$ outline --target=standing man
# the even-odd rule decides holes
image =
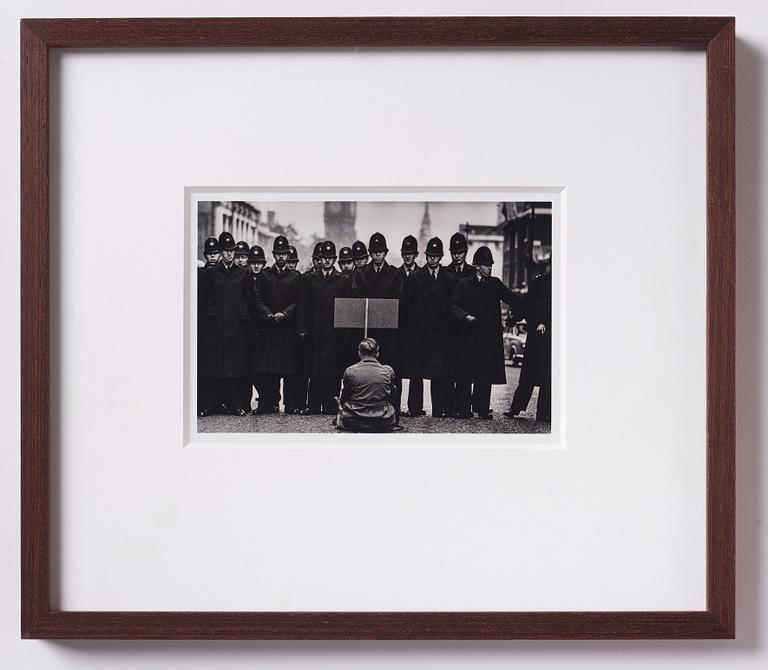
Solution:
[[[197,411],[199,417],[208,416],[219,404],[214,392],[215,386],[212,380],[200,372],[205,369],[205,360],[208,355],[207,345],[211,344],[208,338],[202,338],[202,329],[207,305],[209,285],[204,274],[219,261],[220,255],[218,239],[214,237],[209,237],[204,241],[203,254],[206,264],[202,267],[198,267],[197,278],[197,289],[198,293],[197,314],[198,341],[197,354],[198,381],[197,394]]]
[[[373,298],[400,299],[402,295],[400,274],[398,269],[387,263],[386,257],[388,249],[385,237],[380,232],[375,232],[370,239],[368,247],[372,261],[364,266],[358,268],[352,278],[352,285],[355,296],[363,298]],[[391,366],[397,374],[396,384],[397,388],[394,398],[399,415],[402,384],[399,373],[398,351],[399,329],[369,329],[367,335],[375,339],[379,345],[380,351],[379,359],[383,364]]]
[[[426,264],[421,270],[412,274],[404,283],[403,300],[407,317],[404,326],[403,345],[401,355],[402,375],[411,378],[417,377],[430,380],[430,391],[433,417],[440,418],[451,416],[452,408],[449,403],[450,399],[453,331],[449,307],[456,281],[456,277],[440,264],[443,254],[443,242],[435,237],[429,241],[425,252]]]
[[[250,274],[245,268],[234,264],[236,242],[229,232],[222,232],[219,238],[221,260],[205,272],[206,291],[202,326],[200,330],[200,341],[206,354],[201,366],[202,375],[213,378],[219,400],[227,413],[243,416],[247,413],[243,400],[244,396],[243,389],[250,386],[249,379],[250,340],[249,335],[249,307],[252,282]]]
[[[252,371],[263,379],[263,402],[260,396],[258,412],[262,414],[279,412],[281,378],[283,385],[285,410],[286,414],[297,414],[303,409],[303,405],[298,407],[293,404],[297,394],[296,385],[299,368],[295,321],[301,276],[298,272],[287,267],[289,248],[288,240],[283,236],[277,236],[273,244],[274,264],[263,271],[260,290],[255,297],[256,308],[264,324],[263,335],[257,341],[252,360]]]
[[[344,246],[339,251],[338,262],[341,272],[345,275],[351,278],[351,276],[355,270],[355,265],[352,248]]]
[[[253,353],[259,344],[259,339],[264,335],[264,322],[258,308],[258,300],[261,295],[262,283],[264,276],[263,271],[266,265],[266,259],[262,247],[255,245],[250,248],[248,258],[248,266],[251,273],[251,279],[252,283],[251,290],[250,317],[251,359],[251,375],[249,387],[246,394],[246,408],[250,407],[254,387],[257,393],[260,405],[264,397],[263,381],[262,376],[252,373]],[[258,414],[257,409],[253,409],[250,414]]]
[[[466,262],[466,258],[468,251],[468,245],[467,240],[464,234],[457,232],[452,235],[449,242],[449,251],[452,259],[450,264],[446,266],[446,270],[454,275],[457,280],[467,277],[472,277],[475,273],[474,269]],[[457,413],[457,409],[455,404],[456,388],[456,382],[451,382],[450,387],[447,391],[447,402],[451,405],[450,414],[453,415]]]
[[[453,377],[456,383],[456,392],[454,414],[457,418],[470,418],[474,411],[481,419],[491,419],[490,398],[492,384],[506,384],[500,300],[506,302],[515,311],[523,308],[522,300],[497,278],[491,276],[493,261],[490,249],[486,246],[480,246],[473,256],[474,275],[457,281],[453,290],[449,310],[458,327],[455,351]]]
[[[368,248],[371,258],[371,262],[357,269],[352,279],[352,284],[355,295],[362,298],[380,298],[401,299],[401,282],[399,270],[386,262],[386,257],[388,249],[385,237],[380,232],[375,232],[370,239]],[[397,331],[393,329],[369,329],[368,336],[377,340],[380,348],[380,359],[382,363],[390,365],[397,371]]]
[[[369,257],[368,250],[364,242],[357,240],[352,244],[352,254],[354,261],[355,268],[359,269],[365,267],[369,261]]]
[[[289,270],[296,270],[299,262],[299,259],[296,247],[292,245],[289,248],[289,252],[287,260],[287,266]]]
[[[466,237],[461,233],[457,232],[451,236],[449,244],[449,252],[453,261],[445,268],[455,275],[457,279],[474,276],[475,272],[473,268],[466,261],[468,250],[468,245]]]
[[[550,267],[548,263],[544,269],[544,273],[533,279],[525,299],[525,309],[524,313],[528,326],[528,332],[525,347],[525,353],[519,381],[509,411],[504,413],[506,417],[513,418],[526,410],[532,394],[534,386],[540,386],[536,412],[536,421],[551,421],[551,362],[552,330],[551,305],[552,283]]]
[[[248,263],[249,248],[246,242],[241,241],[236,244],[235,253],[235,262],[238,266],[242,267],[246,267]]]
[[[343,330],[334,328],[335,298],[353,297],[350,279],[335,268],[336,254],[335,244],[331,241],[322,242],[320,250],[321,267],[319,271],[304,275],[302,290],[297,312],[297,332],[300,340],[306,343],[305,373],[310,377],[309,392],[309,405],[304,414],[336,414],[339,405],[335,399],[339,393],[341,378],[348,359],[346,348],[348,337]]]
[[[408,278],[420,269],[415,261],[418,255],[418,244],[415,236],[409,235],[403,239],[401,247],[401,256],[403,260],[403,265],[399,267],[401,296],[403,295],[404,287]],[[403,375],[409,377],[408,410],[403,412],[403,416],[417,417],[426,414],[423,408],[423,378],[413,377],[409,375]],[[408,318],[405,307],[405,303],[401,301],[400,320],[400,338],[402,342],[404,324]]]
[[[320,252],[322,248],[323,243],[324,242],[320,241],[315,244],[313,251],[312,258],[312,267],[304,272],[305,275],[317,272],[319,272],[321,267],[321,259]]]

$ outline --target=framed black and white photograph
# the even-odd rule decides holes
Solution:
[[[316,194],[300,193],[209,194],[190,192],[190,326],[190,406],[196,414],[190,442],[234,435],[259,443],[258,433],[360,433],[399,434],[392,444],[409,434],[465,435],[494,433],[493,445],[532,439],[543,445],[556,443],[560,424],[559,285],[558,246],[560,238],[561,193],[492,193],[481,192]]]
[[[175,639],[609,639],[732,638],[735,634],[735,26],[729,17],[274,17],[245,18],[31,19],[21,23],[21,542],[21,631],[24,638]]]

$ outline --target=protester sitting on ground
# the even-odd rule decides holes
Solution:
[[[339,411],[336,423],[338,429],[351,432],[389,432],[400,429],[398,422],[399,418],[391,400],[396,389],[396,376],[392,367],[380,363],[378,359],[380,346],[374,338],[364,338],[358,346],[359,362],[348,367],[344,372]]]

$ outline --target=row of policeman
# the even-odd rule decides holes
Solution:
[[[508,303],[512,314],[542,326],[536,333],[550,338],[551,290],[536,290],[535,281],[527,298],[513,292],[491,273],[494,260],[489,247],[478,247],[469,265],[467,240],[462,233],[453,234],[449,243],[450,263],[443,265],[444,249],[441,238],[431,238],[424,249],[425,264],[418,266],[418,241],[410,235],[402,240],[400,268],[387,263],[387,239],[379,232],[372,234],[367,247],[361,240],[338,251],[333,241],[321,241],[314,247],[312,268],[302,274],[296,270],[299,256],[283,235],[274,239],[271,266],[262,247],[237,243],[228,231],[204,241],[205,266],[198,269],[198,414],[227,413],[241,416],[279,412],[281,400],[286,414],[336,414],[342,373],[354,362],[363,331],[333,328],[335,298],[387,298],[400,300],[398,329],[370,329],[368,335],[379,343],[381,363],[392,366],[397,376],[395,406],[399,410],[402,379],[410,379],[406,416],[424,415],[423,379],[430,380],[432,417],[491,418],[491,385],[506,383],[500,302]],[[522,379],[516,395],[527,404],[534,384],[549,383],[549,366]],[[250,410],[254,388],[258,397],[257,408]]]

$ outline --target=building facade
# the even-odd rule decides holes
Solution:
[[[542,272],[544,265],[552,259],[552,207],[550,202],[504,202],[500,209],[502,222],[499,226],[503,233],[503,259],[502,279],[511,289],[526,293],[531,280]]]
[[[198,203],[198,258],[203,259],[202,250],[205,239],[209,237],[217,237],[223,232],[230,232],[237,241],[245,241],[249,246],[260,245],[267,251],[271,250],[272,241],[276,234],[271,231],[268,223],[262,221],[261,211],[251,203],[242,201],[205,201]]]

